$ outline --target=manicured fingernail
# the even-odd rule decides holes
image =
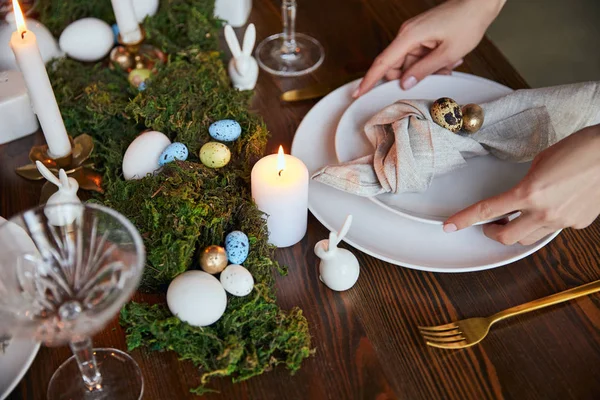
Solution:
[[[358,87],[353,93],[352,96],[353,98],[357,98],[359,94],[360,90]]]
[[[404,80],[403,85],[404,90],[408,90],[415,86],[417,83],[417,79],[413,76],[411,76]]]
[[[463,64],[464,60],[462,59],[458,60],[452,67],[452,69],[456,68],[461,65]]]
[[[445,233],[449,233],[457,231],[457,227],[455,224],[449,223],[451,224],[446,224],[443,226],[443,230]]]

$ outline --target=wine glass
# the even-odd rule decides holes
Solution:
[[[315,39],[307,35],[295,32],[295,25],[297,5],[296,0],[282,0],[283,32],[268,37],[261,42],[257,47],[255,56],[261,68],[274,75],[290,77],[291,76],[299,76],[310,73],[319,67],[322,63],[324,59],[324,50],[321,44]]]
[[[63,363],[51,378],[47,392],[47,400],[64,399],[141,399],[143,392],[143,379],[137,363],[127,354],[117,349],[93,349],[90,336],[102,329],[118,312],[122,305],[130,298],[140,281],[145,261],[145,250],[139,233],[129,220],[112,209],[97,204],[61,204],[36,207],[0,224],[0,335],[35,338],[49,346],[57,346],[69,343],[73,356]]]

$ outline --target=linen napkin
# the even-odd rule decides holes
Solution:
[[[436,176],[450,172],[465,165],[467,158],[489,154],[510,162],[530,162],[538,153],[574,132],[588,126],[600,123],[600,82],[582,83],[537,89],[518,90],[497,100],[480,105],[486,113],[482,129],[473,134],[460,133],[455,134],[433,122],[429,110],[433,100],[401,100],[385,108],[370,119],[364,127],[364,133],[375,149],[373,154],[339,165],[326,166],[313,175],[312,179],[350,193],[362,196],[372,196],[384,193],[424,192]]]

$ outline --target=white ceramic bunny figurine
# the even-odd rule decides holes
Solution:
[[[255,87],[258,77],[259,70],[256,59],[252,57],[252,52],[256,38],[256,32],[254,24],[250,24],[246,29],[243,42],[243,48],[240,48],[238,40],[233,29],[230,25],[225,25],[225,35],[226,41],[231,51],[233,57],[229,63],[228,71],[234,87],[241,91],[246,90],[251,90]]]
[[[36,161],[36,165],[39,172],[50,182],[58,187],[58,192],[54,193],[48,200],[46,204],[49,205],[81,203],[80,199],[78,198],[77,193],[79,186],[78,182],[73,178],[68,177],[66,173],[63,169],[59,169],[59,179],[40,161]],[[64,226],[73,223],[77,216],[77,210],[73,209],[63,208],[58,209],[50,207],[45,209],[45,214],[51,224],[55,226]]]
[[[319,241],[315,246],[314,252],[321,260],[319,267],[320,275],[320,280],[331,289],[337,291],[342,291],[350,289],[356,282],[359,276],[360,269],[358,261],[354,255],[349,251],[345,249],[336,247],[343,238],[344,238],[348,231],[352,222],[352,215],[348,215],[341,230],[337,233],[331,232],[328,239]]]

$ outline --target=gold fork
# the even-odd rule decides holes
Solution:
[[[539,309],[591,294],[600,291],[600,279],[593,282],[555,294],[520,305],[502,311],[489,317],[481,318],[471,318],[458,321],[443,325],[427,327],[418,327],[421,334],[424,338],[429,346],[447,349],[454,349],[470,347],[482,341],[488,333],[492,325],[497,322],[507,318]]]

